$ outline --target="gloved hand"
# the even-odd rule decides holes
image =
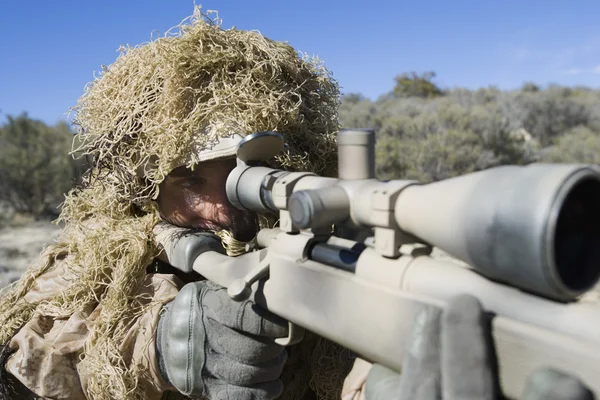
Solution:
[[[495,361],[491,348],[492,339],[484,313],[478,300],[471,296],[463,295],[451,301],[444,311],[431,307],[426,308],[418,315],[404,360],[402,375],[378,364],[373,366],[368,376],[365,389],[365,400],[491,400],[499,398]],[[595,397],[578,379],[552,369],[538,370],[529,377],[522,400],[591,400]]]
[[[157,350],[159,365],[164,378],[183,394],[190,396],[203,396],[215,400],[275,399],[283,392],[283,385],[279,379],[287,354],[284,348],[274,343],[273,338],[286,336],[288,328],[285,321],[256,307],[249,301],[236,302],[230,299],[225,288],[208,281],[186,284],[173,301],[165,306],[160,318],[157,334]]]

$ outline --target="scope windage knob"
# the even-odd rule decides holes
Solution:
[[[349,197],[344,189],[338,186],[332,186],[313,190],[304,190],[293,193],[288,202],[288,209],[291,218],[296,227],[301,229],[318,228],[330,226],[335,223],[343,222],[349,217],[350,209]]]

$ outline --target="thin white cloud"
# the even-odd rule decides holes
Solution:
[[[584,71],[583,69],[579,68],[570,68],[563,71],[564,76],[565,75],[578,75],[583,73]]]
[[[600,64],[598,64],[598,54],[600,50],[600,31],[586,38],[581,38],[578,42],[571,45],[558,46],[554,43],[541,39],[541,32],[526,32],[517,34],[510,41],[499,44],[498,48],[503,58],[504,66],[513,70],[533,70],[549,79],[553,76],[557,78],[567,76],[590,77],[594,75],[600,75]]]
[[[571,68],[561,71],[566,75],[572,75],[593,74],[600,74],[600,64],[594,67],[590,68]]]

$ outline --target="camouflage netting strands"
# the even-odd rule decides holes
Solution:
[[[75,108],[74,122],[82,136],[78,151],[93,156],[99,169],[115,171],[123,187],[118,192],[128,201],[157,196],[157,185],[173,167],[185,164],[192,167],[198,161],[197,150],[211,148],[220,137],[271,130],[283,133],[290,150],[278,159],[279,166],[331,175],[336,169],[334,133],[338,130],[337,113],[339,91],[330,74],[318,59],[301,55],[288,44],[270,40],[255,31],[224,30],[219,27],[219,20],[214,21],[204,17],[197,8],[189,22],[181,25],[162,38],[135,48],[125,48],[114,64],[105,68],[97,79],[89,85]]]
[[[268,40],[256,32],[221,29],[219,20],[210,20],[197,8],[193,16],[162,37],[137,47],[123,49],[115,63],[108,67],[90,84],[74,109],[74,123],[79,133],[74,152],[91,160],[92,166],[82,185],[69,193],[65,200],[60,219],[67,225],[57,243],[48,247],[15,285],[3,291],[0,297],[0,344],[6,344],[19,328],[36,314],[65,319],[79,311],[100,306],[92,333],[86,342],[79,367],[93,377],[87,384],[86,397],[92,400],[127,399],[134,400],[144,398],[141,382],[147,372],[127,364],[118,347],[123,341],[130,323],[150,308],[138,294],[149,264],[158,254],[152,230],[159,220],[155,201],[159,184],[173,168],[184,164],[192,168],[201,158],[199,151],[210,149],[219,138],[268,130],[283,133],[289,147],[273,166],[332,175],[336,169],[335,133],[337,129],[338,86],[320,61],[299,54],[289,45]],[[35,302],[24,302],[24,296],[35,287],[36,278],[51,270],[58,262],[78,278],[70,287],[53,297]],[[317,392],[324,392],[316,382],[310,382]],[[331,381],[332,375],[323,373],[323,378]]]

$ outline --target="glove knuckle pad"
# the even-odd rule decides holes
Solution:
[[[247,364],[241,363],[223,355],[217,354],[212,354],[207,361],[206,367],[209,373],[223,381],[236,386],[249,386],[263,383],[267,383],[279,379],[287,357],[284,351],[279,356],[271,360],[262,363],[252,364]]]

